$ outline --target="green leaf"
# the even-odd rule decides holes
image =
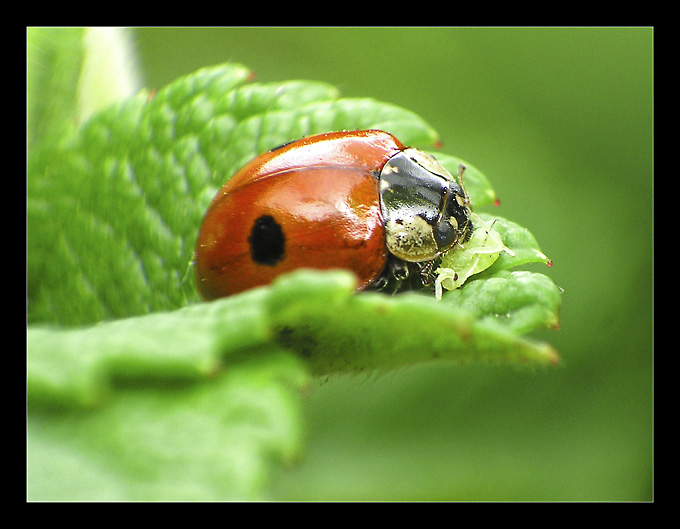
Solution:
[[[437,358],[460,364],[474,360],[555,363],[558,355],[548,346],[515,336],[537,328],[557,325],[560,305],[559,289],[542,274],[503,271],[483,280],[478,279],[444,296],[442,303],[421,294],[388,296],[378,293],[355,294],[356,278],[348,272],[301,271],[280,278],[271,285],[210,303],[194,304],[183,309],[118,320],[92,327],[65,329],[35,327],[28,330],[27,395],[31,409],[86,408],[103,405],[117,386],[154,380],[199,383],[222,372],[225,366],[253,357],[257,351],[280,345],[297,353],[318,374],[386,369]]]
[[[314,373],[318,375],[341,372],[368,372],[378,369],[385,370],[420,362],[437,360],[460,364],[472,362],[506,362],[552,364],[558,362],[558,354],[548,345],[519,337],[511,327],[496,324],[494,320],[501,305],[459,306],[449,303],[441,303],[428,296],[412,293],[392,297],[377,293],[352,294],[357,283],[351,274],[299,271],[280,278],[273,285],[267,301],[271,324],[279,343],[298,352],[306,359]],[[537,297],[544,295],[539,286],[536,290]]]
[[[551,346],[517,336],[516,332],[537,324],[537,300],[545,296],[537,274],[508,273],[492,280],[476,281],[446,296],[443,303],[418,294],[389,297],[378,293],[354,294],[355,278],[347,272],[301,271],[279,278],[273,285],[214,302],[193,305],[177,311],[136,317],[80,329],[29,329],[27,375],[29,455],[28,476],[30,499],[122,499],[145,500],[259,498],[269,479],[272,463],[292,461],[300,454],[303,429],[296,395],[308,382],[307,371],[318,374],[383,370],[425,361],[447,361],[461,364],[478,361],[548,364],[558,360]],[[59,475],[58,487],[52,476]],[[511,288],[521,291],[521,299]]]
[[[28,464],[29,500],[191,500],[260,499],[271,477],[272,465],[291,463],[301,454],[303,433],[299,393],[309,383],[306,364],[271,341],[262,301],[268,290],[262,289],[213,303],[196,304],[177,311],[113,321],[94,327],[64,329],[28,328],[27,384],[29,453]]]
[[[103,403],[116,381],[131,379],[162,379],[190,381],[199,381],[217,373],[224,359],[240,351],[267,345],[270,341],[261,303],[256,300],[264,295],[264,291],[254,291],[213,304],[195,304],[173,312],[160,312],[136,318],[122,319],[91,327],[68,329],[41,327],[30,328],[28,334],[27,384],[29,405],[37,407],[89,407]]]
[[[132,96],[140,90],[140,77],[130,32],[127,28],[104,27],[85,28],[83,36],[84,57],[77,92],[79,124],[84,123],[95,113],[111,104]]]
[[[513,271],[503,270],[488,276],[471,281],[462,288],[447,293],[443,298],[443,302],[448,306],[468,311],[472,318],[496,323],[517,334],[523,334],[539,328],[558,328],[561,302],[561,291],[546,275],[524,271]]]
[[[288,353],[274,348],[260,351],[248,360],[233,364],[219,376],[201,381],[158,379],[149,372],[143,382],[120,376],[117,389],[104,405],[94,410],[65,409],[58,413],[46,413],[31,406],[27,427],[27,498],[36,501],[98,501],[251,500],[264,499],[274,465],[290,465],[300,456],[302,448],[302,421],[298,392],[306,377],[303,365]]]
[[[75,126],[72,121],[77,115],[77,101],[74,96],[77,92],[78,82],[84,55],[83,46],[84,28],[27,28],[27,146],[29,150],[42,142],[48,142],[63,136]]]
[[[131,96],[139,90],[138,75],[128,33],[124,28],[27,28],[27,143],[29,150],[39,145],[63,139],[97,111],[115,102]]]

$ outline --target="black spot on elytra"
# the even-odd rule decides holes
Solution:
[[[285,237],[281,227],[271,215],[264,215],[255,220],[248,239],[250,246],[251,255],[254,262],[264,265],[274,266],[283,259],[285,252]]]

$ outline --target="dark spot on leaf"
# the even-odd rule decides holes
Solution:
[[[276,341],[282,346],[293,351],[306,359],[313,357],[318,350],[319,346],[318,342],[308,329],[287,326],[284,326],[274,329],[275,337]]]

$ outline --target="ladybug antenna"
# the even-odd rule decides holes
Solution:
[[[461,163],[459,165],[458,178],[459,184],[463,191],[465,199],[465,205],[469,210],[471,207],[469,196],[465,188],[463,176],[465,171],[467,168],[465,164]]]

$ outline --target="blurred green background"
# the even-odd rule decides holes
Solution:
[[[562,330],[537,333],[555,345],[564,359],[561,367],[526,371],[515,367],[424,365],[372,377],[340,377],[320,382],[304,401],[308,422],[308,447],[299,465],[278,474],[272,498],[286,500],[548,500],[645,501],[653,498],[652,213],[653,161],[653,28],[142,28],[133,31],[145,87],[158,88],[201,67],[231,60],[252,67],[259,82],[307,78],[336,84],[345,96],[372,97],[408,108],[424,117],[441,135],[443,152],[461,157],[487,174],[501,199],[501,207],[492,211],[530,229],[554,264],[553,269],[535,265],[532,270],[548,274],[563,290]]]

